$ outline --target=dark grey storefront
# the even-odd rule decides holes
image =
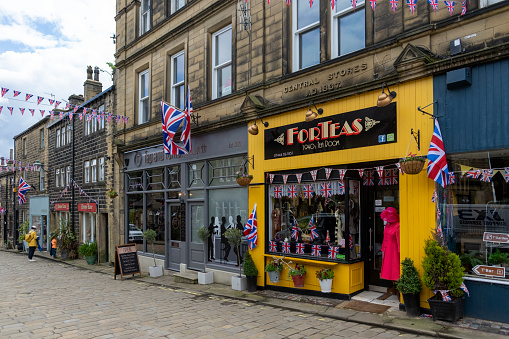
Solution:
[[[241,228],[248,218],[248,189],[236,184],[236,173],[242,169],[247,169],[247,155],[248,147],[247,134],[244,126],[198,136],[192,138],[193,149],[192,154],[177,156],[164,154],[162,145],[126,152],[124,156],[126,167],[125,182],[126,197],[125,242],[135,242],[139,251],[143,253],[151,253],[152,249],[140,239],[141,231],[152,228],[158,233],[154,249],[157,257],[164,260],[166,269],[179,270],[180,264],[187,264],[190,269],[203,269],[203,244],[196,234],[198,227],[213,225],[214,229],[213,242],[213,260],[209,264],[223,270],[235,269],[238,257],[232,248],[229,252],[226,244],[221,244],[221,230],[233,227]]]

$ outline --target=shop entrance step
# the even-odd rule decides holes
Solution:
[[[175,273],[174,276],[174,281],[178,283],[197,284],[198,282],[198,276],[197,272],[194,272],[188,271],[184,273]]]

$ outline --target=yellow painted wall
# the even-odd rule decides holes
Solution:
[[[265,173],[303,168],[330,166],[353,163],[391,159],[397,159],[405,156],[409,152],[418,153],[416,144],[411,136],[410,129],[420,130],[421,138],[421,154],[426,155],[433,130],[433,120],[419,112],[416,107],[429,105],[433,100],[433,82],[431,77],[389,87],[392,91],[396,91],[397,115],[397,139],[396,143],[290,157],[281,159],[264,160],[264,145],[263,128],[260,124],[260,135],[249,135],[249,157],[254,156],[255,168],[250,170],[254,176],[249,193],[250,209],[256,201],[258,205],[258,246],[252,253],[260,271],[258,284],[263,285],[263,267],[267,259],[264,255],[265,231],[265,200],[264,189]],[[427,178],[425,170],[417,175],[400,175],[400,193],[401,261],[406,257],[413,259],[421,274],[420,264],[422,259],[424,242],[434,227],[434,204],[430,200],[434,190],[434,182]],[[380,91],[373,91],[318,105],[323,109],[323,117],[340,114],[375,106]],[[304,121],[307,108],[303,108],[270,117],[265,119],[271,128]],[[336,281],[333,286],[337,289],[336,293],[351,293],[352,276],[360,272],[355,271],[355,265],[335,265],[336,277],[349,276],[349,286],[344,286]],[[319,289],[318,281],[314,275],[314,270],[321,267],[318,261],[316,268],[309,265],[306,289]],[[421,294],[421,298],[424,302],[431,294],[427,291]],[[282,286],[286,286],[286,269],[282,274]],[[432,105],[426,109],[430,113],[434,110]],[[346,274],[344,266],[351,266]],[[427,308],[427,303],[423,302],[422,306]]]

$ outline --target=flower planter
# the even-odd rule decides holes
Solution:
[[[324,293],[329,293],[331,292],[332,282],[333,279],[322,279],[324,280],[319,280],[319,281],[321,288],[321,292]]]
[[[279,283],[280,279],[280,272],[278,271],[270,271],[266,273],[268,273],[269,279],[271,283]]]
[[[404,174],[408,174],[413,175],[420,173],[424,167],[425,161],[424,161],[412,160],[414,161],[410,161],[400,162],[400,164],[401,168]]]
[[[457,320],[463,317],[463,311],[464,297],[457,298],[449,302],[437,299],[434,297],[427,300],[430,306],[431,311],[434,321],[439,320],[447,321],[455,323],[457,322]]]
[[[85,259],[88,265],[92,265],[95,264],[97,257],[98,256],[95,255],[91,256],[85,256]]]
[[[420,311],[420,301],[419,294],[412,294],[408,293],[410,294],[403,294],[402,293],[406,312],[407,315],[412,317],[416,317],[420,316],[421,312]]]
[[[158,277],[163,275],[163,267],[161,266],[149,266],[149,273],[150,277]]]
[[[205,273],[201,272],[198,272],[198,284],[211,284],[214,282],[213,273],[212,271],[209,271]]]
[[[304,284],[305,274],[300,274],[302,275],[293,275],[291,276],[294,284],[294,287],[304,287]]]
[[[63,260],[67,260],[68,258],[68,254],[69,254],[67,249],[61,249],[61,259]]]
[[[238,184],[238,185],[243,186],[248,186],[252,180],[251,178],[247,177],[239,177],[241,178],[237,178],[236,180]]]
[[[248,276],[246,277],[247,283],[247,291],[250,292],[256,292],[257,290],[257,276]]]
[[[234,277],[233,275],[231,279],[232,283],[232,289],[234,290],[241,291],[246,290],[247,286],[247,280],[245,276],[238,277],[240,276],[236,275]]]

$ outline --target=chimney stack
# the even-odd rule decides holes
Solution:
[[[93,71],[92,70],[92,66],[88,66],[87,69],[87,79],[93,80],[92,79],[92,75]]]
[[[84,83],[84,100],[85,102],[91,99],[102,92],[102,84],[99,80],[99,69],[96,65],[94,72],[92,69],[92,66],[88,66],[87,69],[87,79]],[[92,74],[95,73],[94,75],[94,79],[92,79]]]
[[[96,66],[94,69],[94,80],[99,82],[99,67]]]

